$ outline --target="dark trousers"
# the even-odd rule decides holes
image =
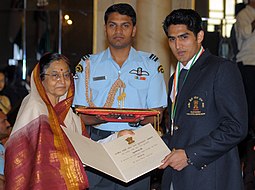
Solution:
[[[88,175],[89,186],[89,190],[149,190],[150,188],[150,179],[149,174],[145,175],[134,180],[127,184],[109,176],[98,171],[93,169],[93,168],[86,167],[87,177]],[[88,130],[91,138],[92,139],[96,141],[105,138],[113,133],[114,132],[108,131],[99,130],[91,126]]]
[[[249,135],[254,136],[255,136],[255,66],[247,65],[243,65],[242,62],[239,62],[238,65],[241,72],[245,89],[247,100],[248,106],[248,110],[249,128]]]

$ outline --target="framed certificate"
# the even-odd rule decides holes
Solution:
[[[82,107],[76,107],[75,110],[79,113],[93,115],[100,115],[100,117],[106,121],[111,122],[134,122],[141,117],[150,116],[159,116],[160,112],[158,110],[148,109],[138,109],[118,108],[108,108]]]

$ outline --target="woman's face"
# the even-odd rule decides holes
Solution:
[[[70,86],[71,80],[70,72],[68,64],[64,61],[63,60],[59,60],[51,63],[49,67],[46,69],[45,74],[44,81],[43,79],[42,83],[49,98],[52,104],[54,105],[59,102],[59,97],[63,96],[68,90]]]
[[[0,91],[2,91],[5,85],[5,75],[2,73],[0,73]]]

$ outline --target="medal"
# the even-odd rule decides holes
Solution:
[[[172,137],[174,128],[173,124],[173,120],[172,119],[170,130],[170,134]]]
[[[177,101],[176,102],[177,92],[178,94],[177,90],[179,79],[179,77],[181,69],[181,63],[178,61],[176,69],[174,76],[173,87],[173,92],[171,98],[172,102],[171,113],[171,125],[170,134],[173,135],[174,129],[174,118],[176,113]],[[191,68],[197,59],[204,51],[203,47],[201,46],[200,50],[196,53],[194,57],[186,75],[182,84],[182,87],[185,82]]]

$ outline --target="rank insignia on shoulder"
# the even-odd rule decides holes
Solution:
[[[158,70],[158,72],[164,73],[164,69],[162,65],[159,65]]]
[[[155,55],[153,54],[152,53],[149,57],[150,59],[156,62],[159,58]]]
[[[81,58],[83,61],[84,61],[90,58],[90,56],[91,55],[87,54],[85,55]]]
[[[77,72],[81,72],[80,73],[83,71],[83,67],[81,63],[79,63],[75,68],[76,73]]]

